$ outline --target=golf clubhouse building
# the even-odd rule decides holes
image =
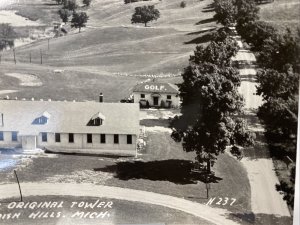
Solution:
[[[100,154],[135,155],[136,151],[136,143],[139,130],[139,104],[133,104],[93,102],[70,102],[48,101],[29,101],[7,100],[0,100],[0,148],[21,148],[25,150],[29,150],[39,148],[54,152]]]
[[[173,84],[168,83],[150,82],[145,82],[143,83],[137,84],[133,89],[134,104],[135,103],[140,103],[141,106],[145,106],[163,108],[175,108],[179,107],[180,103],[179,92],[177,86]]]

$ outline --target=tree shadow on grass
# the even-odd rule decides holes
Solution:
[[[205,34],[201,36],[191,40],[192,41],[184,42],[184,44],[200,44],[205,43],[211,41],[212,36],[211,33],[207,33],[209,34]]]
[[[205,7],[202,9],[207,10],[213,10],[214,8],[214,4],[212,3],[210,4],[209,4]]]
[[[195,24],[196,25],[200,25],[213,22],[216,21],[214,18],[207,18],[209,19],[205,19],[200,21]]]
[[[214,12],[215,11],[214,8],[209,8],[202,10],[203,13]]]
[[[223,178],[217,177],[212,174],[207,175],[206,171],[204,169],[196,173],[190,172],[194,167],[193,162],[186,160],[181,160],[174,159],[170,160],[153,161],[145,162],[138,161],[124,162],[119,162],[115,165],[107,166],[103,168],[94,168],[94,171],[108,172],[116,174],[113,176],[121,180],[126,180],[145,179],[155,181],[167,181],[182,185],[189,184],[195,184],[199,181],[204,182],[206,181],[206,177],[208,177],[208,182],[213,183],[218,183]]]
[[[216,30],[216,28],[214,27],[212,28],[203,30],[194,32],[187,33],[186,35],[197,35],[202,34],[208,32],[210,32]]]

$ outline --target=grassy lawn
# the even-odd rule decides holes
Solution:
[[[201,176],[191,172],[195,155],[191,153],[184,152],[180,143],[177,143],[172,140],[169,132],[155,132],[149,131],[147,134],[147,149],[136,161],[132,158],[108,158],[88,156],[64,155],[40,155],[28,157],[18,162],[16,166],[21,182],[77,182],[82,183],[86,182],[91,183],[123,187],[142,190],[171,195],[203,203],[207,202],[205,185]],[[234,212],[246,212],[250,210],[250,187],[246,172],[241,163],[227,154],[219,155],[218,163],[212,168],[215,172],[215,176],[211,185],[210,197],[223,198],[235,198],[236,202],[231,206],[227,205],[225,206],[212,204],[212,207],[225,207]],[[16,182],[11,170],[0,172],[0,177],[3,182]],[[149,124],[146,131],[153,125]]]
[[[38,64],[40,61],[40,49],[43,53],[43,58],[44,64],[61,67],[71,67],[78,69],[94,70],[100,73],[156,74],[163,73],[170,73],[179,74],[188,63],[189,55],[192,54],[196,44],[204,44],[209,40],[201,36],[207,37],[206,29],[215,29],[216,23],[211,19],[214,13],[210,7],[212,0],[206,1],[187,0],[187,6],[181,9],[179,0],[175,1],[168,0],[164,1],[152,1],[161,12],[161,18],[149,27],[145,28],[142,26],[131,25],[130,19],[135,7],[146,4],[147,3],[141,2],[130,4],[124,4],[123,1],[115,0],[94,0],[90,8],[80,8],[86,11],[90,17],[87,28],[80,34],[73,30],[68,36],[52,39],[50,42],[50,49],[48,52],[48,40],[38,42],[16,49],[17,62],[29,63],[29,55],[31,53],[32,63]],[[19,14],[34,20],[44,17],[43,22],[50,26],[53,21],[57,21],[57,17],[56,12],[59,7],[49,0],[44,0],[40,2],[36,0],[32,1],[25,0],[20,6],[12,6],[17,9]],[[12,51],[2,53],[2,60],[14,61]]]
[[[37,42],[27,46],[21,47],[16,50],[16,57],[18,62],[28,63],[30,53],[33,64],[40,64],[40,49],[43,53],[43,63],[47,65],[62,67],[68,67],[93,69],[101,73],[118,73],[116,72],[135,74],[180,73],[187,64],[189,56],[194,49],[194,45],[183,44],[189,41],[193,38],[180,31],[169,28],[132,28],[110,27],[106,28],[90,29],[85,32],[78,34],[73,34],[63,37],[51,39],[50,44],[50,49],[48,52],[48,41],[46,40]],[[13,53],[10,51],[3,54],[2,60],[6,60],[13,61]]]
[[[109,75],[105,73],[97,73],[93,71],[77,70],[73,68],[67,68],[61,73],[57,73],[53,72],[58,68],[43,65],[25,64],[17,63],[17,65],[10,63],[6,63],[2,62],[0,73],[0,97],[2,98],[8,95],[12,100],[16,97],[20,99],[24,98],[29,99],[34,98],[37,100],[42,99],[46,100],[49,99],[62,101],[64,100],[73,101],[71,100],[82,101],[88,100],[91,101],[98,101],[98,96],[101,91],[104,95],[104,101],[109,102],[117,102],[124,98],[129,96],[132,92],[132,88],[139,82],[146,80],[144,77],[133,77],[127,76]],[[25,86],[20,84],[20,80],[14,77],[6,76],[5,73],[14,73],[34,75],[38,80],[42,82],[42,86]],[[174,84],[182,82],[180,77],[172,77],[170,78],[160,78],[158,81],[174,83]],[[7,90],[14,91],[13,93],[6,92]]]
[[[270,3],[263,5],[260,6],[261,10],[260,11],[260,16],[261,20],[268,22],[275,26],[275,27],[279,29],[279,31],[284,32],[287,27],[295,31],[299,28],[300,12],[300,5],[299,1],[295,0],[276,0],[272,3]]]
[[[43,197],[37,196],[34,197],[28,197],[23,200],[26,202],[45,202],[54,201],[59,202],[63,201],[63,208],[54,208],[50,210],[36,209],[37,210],[24,209],[19,219],[9,220],[9,224],[20,224],[20,220],[24,224],[84,224],[143,224],[147,223],[155,224],[159,223],[170,224],[178,223],[187,224],[209,225],[212,224],[202,219],[177,210],[172,209],[155,205],[146,204],[137,202],[133,202],[114,199],[98,199],[104,202],[112,201],[113,203],[112,208],[101,208],[87,209],[75,207],[71,208],[72,202],[81,202],[81,201],[93,203],[99,198],[85,197],[52,196]],[[90,219],[92,218],[70,218],[76,211],[81,211],[85,213],[90,212],[98,212],[98,213],[107,211],[110,215],[109,217]],[[44,212],[48,211],[53,212],[56,214],[61,211],[62,215],[58,218],[44,218],[28,219],[28,216],[33,212],[37,212],[40,211]],[[21,210],[16,209],[7,209],[6,204],[3,204],[0,208],[0,213],[16,213]]]
[[[100,92],[104,92],[104,100],[108,102],[116,102],[125,97],[129,96],[134,85],[139,81],[145,80],[146,79],[132,77],[118,76],[108,76],[99,74],[75,71],[71,70],[66,70],[62,73],[54,73],[55,68],[30,65],[10,64],[2,64],[0,74],[0,90],[15,90],[18,92],[8,94],[12,100],[14,97],[31,99],[33,97],[37,100],[50,98],[54,100],[67,100],[71,101],[75,99],[78,101],[93,100],[98,101],[98,96]],[[5,76],[5,73],[13,73],[30,74],[35,76],[44,84],[41,86],[22,86],[17,78]]]

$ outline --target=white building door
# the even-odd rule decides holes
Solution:
[[[159,104],[159,97],[155,96],[153,98],[153,104],[154,106],[158,106]]]
[[[22,136],[22,146],[23,150],[32,150],[36,149],[36,136]]]

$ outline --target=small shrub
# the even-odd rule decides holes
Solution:
[[[183,1],[180,3],[180,7],[183,8],[187,7],[186,6],[186,2],[184,1]]]

